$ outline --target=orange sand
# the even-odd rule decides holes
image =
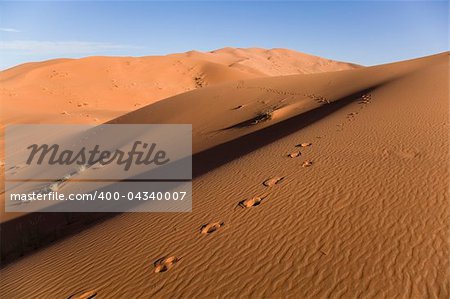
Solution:
[[[6,298],[66,298],[73,294],[87,292],[96,293],[99,298],[165,298],[169,297],[198,298],[373,298],[449,298],[449,276],[448,134],[448,52],[419,59],[379,66],[342,71],[251,79],[251,74],[266,67],[255,58],[227,69],[245,73],[249,77],[177,95],[116,118],[110,123],[192,123],[194,156],[193,213],[131,213],[118,215],[7,265],[1,271],[0,293]],[[215,56],[190,52],[181,56]],[[54,66],[82,62],[78,61],[55,62]],[[136,58],[131,65],[140,68],[138,61],[148,58]],[[125,59],[116,65],[116,69],[125,68]],[[226,49],[224,57],[239,50]],[[97,87],[85,86],[87,94]],[[109,58],[86,58],[101,61]]]

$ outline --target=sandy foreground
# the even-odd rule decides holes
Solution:
[[[100,298],[186,297],[191,298],[320,298],[329,297],[356,298],[449,298],[449,278],[448,109],[449,53],[444,53],[419,59],[380,66],[342,71],[275,77],[241,79],[187,92],[147,106],[114,119],[110,123],[193,123],[194,193],[192,213],[131,213],[117,215],[6,265],[1,270],[0,292],[4,298],[66,298],[75,294],[90,292]]]

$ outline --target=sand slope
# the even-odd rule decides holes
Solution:
[[[242,49],[227,48],[210,52],[192,52],[162,56],[130,57],[90,57],[79,59],[61,59],[25,64],[0,72],[0,95],[2,106],[0,117],[3,123],[100,123],[159,100],[190,90],[229,81],[258,77],[343,70],[357,67],[356,65],[334,61],[286,49]]]
[[[67,123],[98,124],[162,99],[191,90],[230,81],[259,77],[352,69],[359,66],[353,64],[334,61],[319,57],[285,49],[276,49],[268,50],[255,48],[245,49],[226,48],[210,52],[193,51],[165,56],[129,57],[88,57],[80,59],[58,59],[41,62],[25,64],[0,72],[0,136],[3,137],[2,125],[21,123],[38,123],[61,124]],[[19,214],[5,215],[1,207],[0,212],[1,222],[12,218]],[[3,181],[3,156],[0,149],[0,181]],[[3,148],[3,141],[0,141],[0,148]],[[0,195],[0,202],[4,201]]]
[[[1,293],[7,298],[66,297],[79,292],[92,291],[106,298],[136,297],[243,298],[277,297],[289,298],[362,297],[449,298],[448,191],[448,52],[416,60],[342,72],[246,80],[223,84],[182,94],[143,108],[115,119],[112,123],[192,123],[194,130],[194,194],[193,213],[122,214],[2,268]]]

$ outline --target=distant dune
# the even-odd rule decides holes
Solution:
[[[120,116],[109,122],[117,124],[144,123],[192,123],[194,156],[193,213],[134,213],[122,214],[97,224],[10,264],[2,270],[1,293],[8,298],[54,297],[64,298],[85,292],[107,298],[303,298],[449,298],[449,273],[448,136],[449,124],[448,81],[449,53],[378,66],[362,68],[282,50],[257,50],[224,49],[208,53],[191,52],[154,58],[89,58],[21,66],[3,73],[3,82],[27,82],[31,85],[20,87],[23,94],[45,83],[56,87],[78,81],[78,90],[86,93],[88,108],[97,98],[104,102],[115,91],[123,96],[133,81],[143,90],[155,82],[166,88],[170,82],[152,78],[178,78],[183,88],[193,89],[200,84],[206,87],[177,95]],[[11,241],[28,229],[15,221],[10,227]],[[98,102],[99,111],[117,105]],[[293,74],[343,69],[349,70],[314,74]],[[45,234],[45,217],[41,219],[41,233]],[[20,68],[30,68],[34,71],[21,72]],[[133,77],[127,68],[132,68],[137,77]],[[56,229],[48,225],[48,235]],[[127,108],[118,104],[117,112]],[[67,93],[67,101],[70,88],[60,88]],[[298,62],[288,63],[286,56]]]
[[[358,67],[353,64],[334,61],[286,49],[275,49],[269,50],[253,48],[246,49],[225,48],[210,52],[201,52],[193,51],[185,53],[162,56],[130,57],[88,57],[80,59],[61,59],[25,64],[0,72],[0,96],[2,100],[1,119],[3,123],[100,123],[165,98],[194,89],[237,80],[261,77],[343,70]]]

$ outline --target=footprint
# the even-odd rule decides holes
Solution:
[[[160,273],[165,272],[171,269],[180,259],[175,256],[172,256],[168,257],[164,257],[154,262],[154,268],[155,266],[154,272],[156,273]]]
[[[244,107],[244,105],[239,105],[235,107],[230,110],[236,110],[240,109]]]
[[[72,295],[67,298],[69,299],[91,299],[96,297],[97,293],[95,290],[90,290],[92,291],[82,291]]]
[[[285,177],[274,177],[269,179],[268,179],[263,182],[263,185],[267,187],[271,187],[281,182],[284,178]]]
[[[200,231],[203,234],[209,234],[214,232],[223,226],[224,226],[224,222],[216,222],[207,224],[201,226]]]
[[[296,147],[308,147],[312,145],[312,143],[299,143],[301,144],[297,144]]]
[[[311,161],[305,161],[302,163],[302,167],[308,167],[312,166],[313,162]]]
[[[21,169],[25,168],[28,165],[24,164],[19,164],[8,168],[5,172],[6,173],[13,175],[14,175],[21,171]]]
[[[258,196],[252,197],[254,198],[244,200],[238,203],[238,207],[239,206],[243,208],[248,208],[260,205],[262,201],[263,200],[269,195],[267,194],[263,194],[265,195]]]
[[[320,251],[323,255],[327,255],[331,252],[331,248],[329,244],[325,244],[321,246]]]
[[[364,104],[365,105],[370,103],[371,99],[371,95],[369,94],[364,94],[366,95],[362,95],[361,99],[362,100],[357,103],[362,104]]]
[[[308,95],[304,95],[307,96],[309,98],[314,100],[319,103],[325,103],[329,104],[331,102],[328,99],[322,96],[319,96],[314,94],[310,94]]]
[[[269,111],[262,112],[260,113],[256,116],[252,118],[236,124],[225,128],[223,130],[247,128],[265,122],[269,121],[272,119],[274,110],[267,110]]]
[[[293,152],[288,154],[288,157],[293,158],[299,157],[301,154],[301,152],[296,151],[298,152]]]

